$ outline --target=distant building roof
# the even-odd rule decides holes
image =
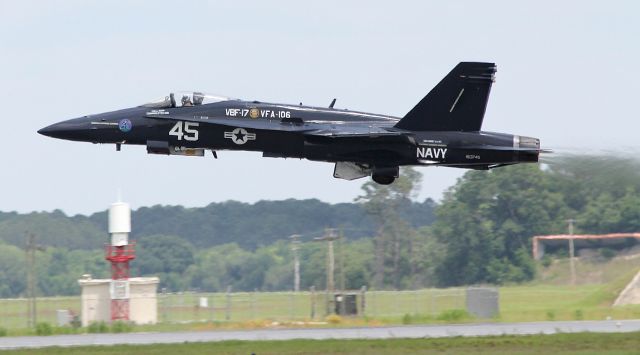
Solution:
[[[127,280],[132,284],[159,284],[159,277],[132,277]],[[112,282],[112,279],[93,279],[89,277],[85,277],[77,281],[81,286],[86,285],[91,285],[108,284]]]

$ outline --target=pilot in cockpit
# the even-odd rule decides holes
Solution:
[[[193,104],[190,97],[188,95],[184,95],[181,100],[183,108],[184,107],[188,107],[193,106]]]

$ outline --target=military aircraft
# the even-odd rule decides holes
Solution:
[[[45,127],[37,132],[47,136],[68,140],[115,144],[118,151],[122,144],[145,145],[149,154],[204,156],[205,150],[210,150],[217,159],[217,150],[241,150],[262,152],[264,157],[296,158],[335,163],[334,177],[349,180],[370,176],[379,184],[391,184],[399,175],[399,167],[408,165],[429,166],[441,166],[484,170],[524,162],[537,162],[541,152],[539,139],[509,134],[480,131],[491,87],[495,77],[496,67],[495,63],[461,62],[432,89],[421,101],[402,118],[335,108],[335,99],[326,107],[248,101],[205,94],[200,92],[172,93],[158,100],[135,107],[68,120]]]

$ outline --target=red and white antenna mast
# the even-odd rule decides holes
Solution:
[[[112,279],[110,287],[111,305],[111,321],[121,320],[128,321],[130,312],[129,309],[130,287],[129,283],[130,273],[130,261],[135,259],[135,242],[129,242],[128,236],[131,231],[131,212],[128,203],[116,202],[109,207],[108,218],[108,229],[111,239],[110,243],[105,246],[106,252],[105,259],[111,262]]]

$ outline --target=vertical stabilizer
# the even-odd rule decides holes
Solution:
[[[495,63],[461,62],[444,78],[410,111],[394,126],[401,129],[416,131],[479,131],[481,128],[489,95],[496,71]]]

